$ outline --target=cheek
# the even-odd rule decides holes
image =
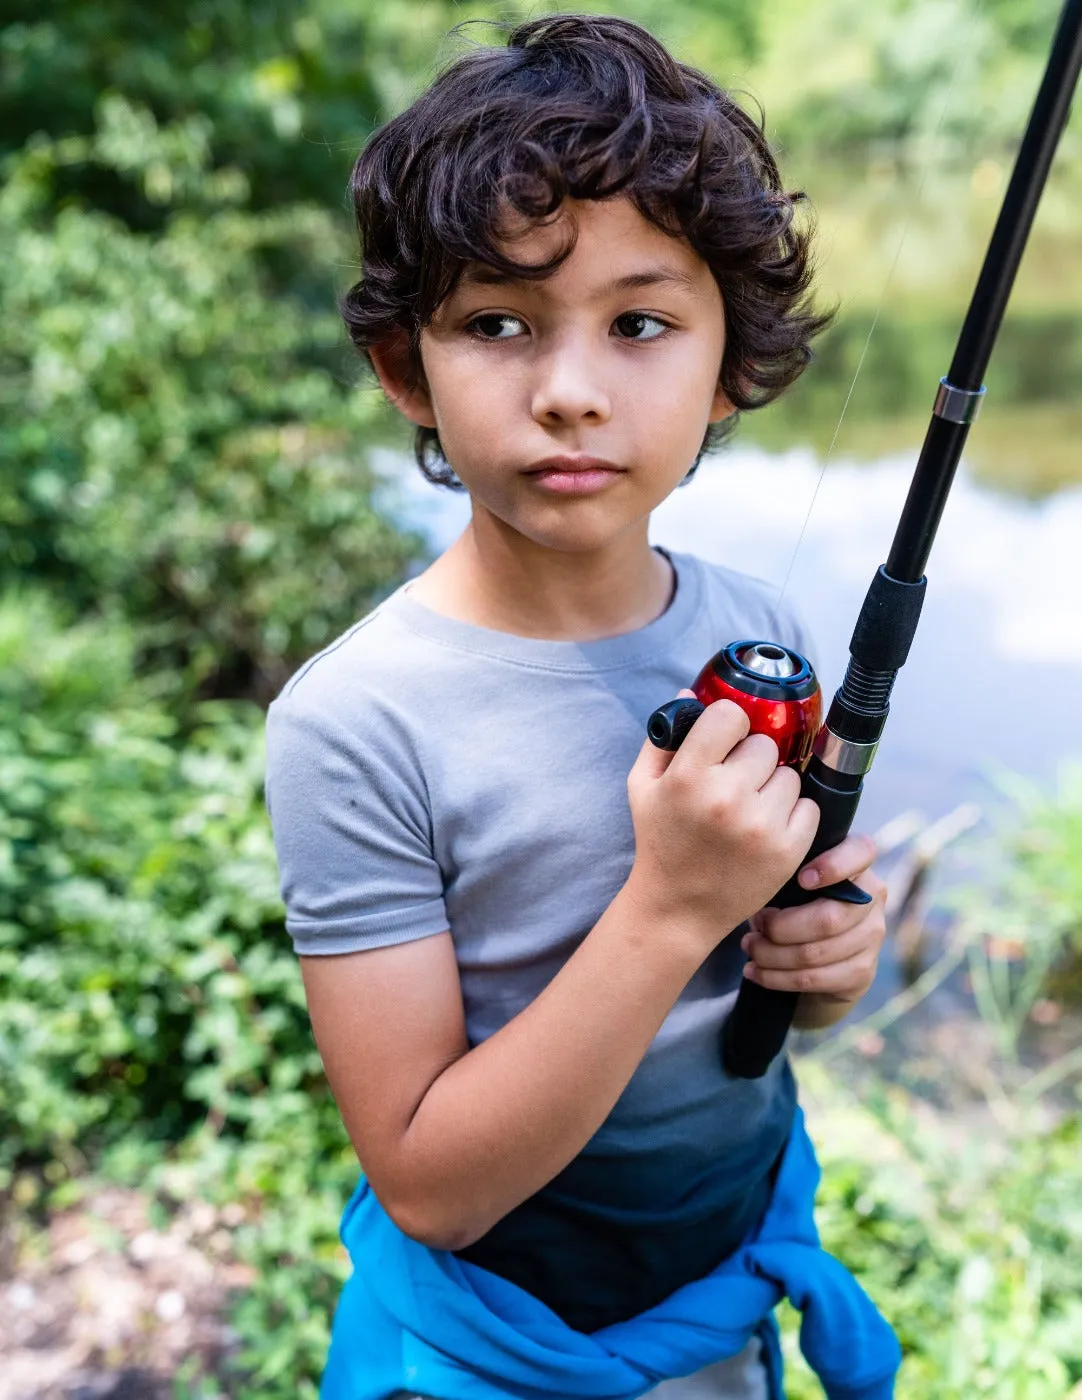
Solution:
[[[426,375],[434,411],[452,432],[459,425],[468,432],[485,423],[492,415],[497,404],[506,398],[509,389],[508,376],[484,361],[469,355],[445,355],[434,353],[425,358]]]
[[[682,459],[698,453],[710,422],[718,380],[718,370],[709,352],[701,351],[696,354],[684,355],[648,376],[638,392],[629,396],[630,410],[636,417],[641,434],[647,434],[646,440],[654,439],[667,453]]]
[[[713,336],[702,333],[685,335],[671,342],[657,355],[643,354],[641,367],[635,364],[628,379],[633,382],[632,393],[637,401],[663,402],[679,407],[682,413],[709,414],[720,374],[722,354],[721,346]]]
[[[498,455],[510,416],[504,403],[487,388],[483,391],[472,383],[457,389],[450,386],[444,397],[433,402],[439,437],[445,452],[452,454],[466,466],[472,463],[482,466]]]
[[[429,384],[430,400],[437,433],[444,452],[461,455],[462,445],[474,443],[479,432],[483,431],[485,415],[479,411],[476,397],[467,392],[460,391],[453,382],[438,379],[434,382],[430,379]]]

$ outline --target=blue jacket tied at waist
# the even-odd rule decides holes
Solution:
[[[782,1400],[780,1347],[771,1311],[786,1296],[803,1313],[799,1346],[832,1400],[890,1400],[901,1355],[895,1334],[852,1275],[820,1246],[812,1211],[820,1170],[798,1107],[766,1216],[743,1245],[708,1275],[680,1288],[659,1304],[632,1318],[588,1335],[573,1330],[544,1304],[516,1285],[443,1251],[431,1249],[405,1236],[385,1213],[363,1175],[343,1214],[340,1234],[355,1267],[339,1299],[320,1400],[384,1400],[399,1389],[447,1400],[550,1400],[550,1396],[616,1400],[633,1400],[656,1385],[736,1355],[755,1334],[761,1337],[775,1400]]]

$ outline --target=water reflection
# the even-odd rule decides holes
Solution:
[[[964,308],[961,304],[956,318],[882,315],[868,343],[871,313],[848,314],[823,336],[812,367],[777,403],[746,417],[740,437],[776,452],[803,442],[824,456],[838,426],[841,407],[854,386],[838,439],[841,449],[865,460],[906,452],[914,462],[926,430],[938,382],[950,363]],[[969,467],[982,481],[1035,498],[1082,481],[1082,412],[1078,393],[1082,382],[1082,312],[1026,311],[1017,307],[1003,326],[986,379],[989,395],[967,446]]]

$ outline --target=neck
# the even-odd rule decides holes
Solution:
[[[410,587],[411,595],[435,611],[478,626],[537,639],[583,641],[599,640],[633,631],[655,620],[670,604],[674,583],[671,566],[647,541],[647,523],[601,549],[580,552],[554,551],[517,536],[513,542],[500,532],[486,527],[475,515],[463,533]]]

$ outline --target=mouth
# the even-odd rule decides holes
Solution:
[[[578,456],[561,455],[544,459],[533,464],[525,470],[525,474],[532,476],[542,476],[550,474],[575,475],[601,472],[620,473],[626,470],[614,463],[605,459],[582,455]]]
[[[627,473],[625,469],[603,459],[584,457],[555,457],[533,465],[524,475],[542,492],[567,496],[583,496],[590,495],[609,487]]]

